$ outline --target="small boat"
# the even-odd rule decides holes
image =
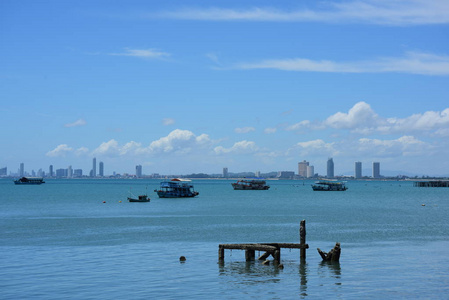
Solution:
[[[235,191],[236,190],[267,190],[271,187],[267,185],[265,180],[257,179],[245,179],[243,180],[239,180],[235,183],[231,184]]]
[[[175,178],[170,181],[165,181],[160,183],[160,190],[153,190],[158,194],[159,198],[177,198],[194,197],[200,194],[194,190],[194,186],[190,183],[191,180]]]
[[[131,195],[132,196],[127,198],[129,202],[150,202],[150,198],[146,195],[148,194],[143,195],[139,195],[137,198],[131,191],[131,189],[129,192]]]
[[[40,177],[22,177],[22,178],[15,180],[14,181],[14,182],[16,185],[21,184],[28,184],[39,185],[46,182]]]
[[[340,181],[336,181],[320,180],[321,181],[317,181],[315,185],[312,185],[312,189],[315,191],[344,191],[348,189],[345,185],[345,183]]]
[[[128,197],[128,201],[131,202],[150,202],[150,198],[146,195],[139,195],[138,198],[136,198]]]

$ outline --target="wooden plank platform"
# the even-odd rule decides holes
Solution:
[[[309,247],[305,240],[306,233],[305,226],[305,220],[302,220],[300,224],[300,243],[255,243],[233,244],[219,244],[219,260],[222,261],[224,260],[224,250],[227,249],[233,250],[234,249],[241,250],[245,250],[245,257],[247,261],[255,259],[255,251],[265,251],[265,254],[264,254],[258,258],[261,260],[268,258],[268,256],[272,255],[275,261],[281,262],[280,261],[281,248],[294,249],[300,249],[301,251],[300,256],[301,260],[306,258],[306,251]]]

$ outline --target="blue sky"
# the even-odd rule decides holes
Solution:
[[[92,157],[105,163],[105,173],[135,173],[135,164],[142,164],[144,174],[220,173],[225,166],[231,172],[297,170],[297,162],[308,160],[319,174],[324,174],[327,158],[333,156],[336,174],[353,174],[355,161],[361,161],[368,171],[373,161],[381,162],[381,173],[400,172],[422,175],[449,175],[449,1],[386,1],[382,0],[314,1],[0,1],[0,122],[1,130],[0,165],[15,173],[22,161],[27,171],[42,169],[46,171],[51,163],[56,168],[81,168],[86,173],[90,172]]]

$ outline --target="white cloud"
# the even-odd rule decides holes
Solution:
[[[164,118],[162,121],[163,125],[167,126],[170,125],[174,124],[175,122],[175,120],[171,118]]]
[[[73,151],[73,148],[70,147],[66,144],[60,144],[54,149],[46,153],[47,156],[52,157],[63,157],[68,153]]]
[[[277,128],[266,128],[264,131],[264,133],[268,134],[272,134],[277,132]]]
[[[445,24],[449,23],[449,3],[444,0],[405,0],[399,1],[377,0],[360,0],[356,1],[348,1],[334,2],[330,1],[320,2],[319,8],[313,9],[309,8],[285,11],[274,8],[264,7],[266,8],[255,7],[247,9],[235,9],[219,8],[199,9],[189,8],[172,11],[160,12],[147,15],[149,17],[171,18],[178,19],[213,21],[230,21],[303,22],[346,23],[359,23],[378,24],[394,26],[420,25],[427,24]]]
[[[235,132],[240,134],[243,133],[247,133],[257,130],[253,127],[244,127],[242,128],[235,128],[234,130]]]
[[[339,112],[329,117],[325,120],[323,124],[330,127],[340,129],[352,129],[362,127],[370,127],[376,124],[378,117],[376,113],[371,109],[370,105],[364,102],[358,102],[346,113]]]
[[[424,133],[429,135],[446,136],[449,125],[449,107],[440,112],[434,111],[428,111],[421,114],[414,114],[405,118],[387,118],[380,116],[372,109],[370,105],[362,101],[357,103],[347,112],[338,112],[330,116],[325,121],[313,123],[308,120],[304,120],[295,124],[286,127],[286,131],[298,131],[306,129],[319,130],[330,128],[342,130],[348,130],[354,133],[366,135],[377,133],[383,134],[406,133]]]
[[[317,156],[315,155],[334,156],[339,154],[339,153],[335,148],[333,143],[327,143],[321,139],[315,139],[317,140],[313,140],[304,142],[298,142],[295,147],[295,148],[300,150],[301,156]],[[291,149],[287,152],[291,153],[295,149]]]
[[[153,49],[134,49],[124,48],[125,52],[121,53],[111,53],[108,55],[119,56],[127,56],[143,58],[156,59],[165,58],[170,56],[170,54],[165,52],[163,52]]]
[[[89,149],[85,147],[81,147],[77,149],[76,148],[75,153],[78,157],[79,156],[88,154],[89,150]]]
[[[257,151],[259,149],[255,143],[256,142],[244,140],[242,141],[237,142],[230,148],[225,148],[221,146],[218,146],[214,148],[215,153],[218,154],[226,154],[231,153],[238,154],[253,153]]]
[[[429,144],[419,140],[412,136],[403,136],[399,138],[392,140],[385,140],[375,139],[361,138],[358,142],[359,146],[358,151],[364,154],[369,154],[374,155],[378,157],[389,157],[406,156],[410,156],[427,154],[434,148]]]
[[[81,119],[78,119],[78,120],[72,123],[65,124],[64,127],[72,127],[83,126],[87,124],[85,120]]]
[[[171,132],[168,136],[160,138],[159,140],[153,141],[145,151],[152,154],[157,153],[167,153],[176,152],[183,153],[191,151],[194,148],[210,143],[209,135],[203,134],[197,137],[192,131],[176,129]]]
[[[312,60],[304,58],[278,59],[264,60],[260,62],[250,63],[240,63],[230,67],[233,69],[250,70],[255,69],[271,69],[287,71],[312,72],[341,73],[400,73],[426,75],[444,76],[449,74],[449,55],[438,55],[429,53],[417,52],[407,52],[403,57],[386,57],[370,60],[360,61],[338,62],[327,60]]]

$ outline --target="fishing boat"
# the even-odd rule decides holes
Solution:
[[[46,182],[40,177],[21,177],[20,179],[14,180],[14,182],[16,185],[23,184],[28,184],[39,185]]]
[[[131,195],[132,196],[127,198],[129,202],[150,202],[150,199],[147,194],[143,195],[140,195],[136,197],[130,190],[129,192]]]
[[[194,197],[200,194],[196,190],[195,192],[193,185],[191,184],[191,180],[175,178],[170,181],[165,181],[160,183],[160,187],[159,190],[153,190],[158,194],[159,198],[175,198]]]
[[[132,198],[134,197],[128,197],[128,201],[131,202],[150,202],[150,198],[146,195],[140,195],[136,198],[137,197]]]
[[[267,185],[265,180],[257,179],[242,179],[244,180],[239,180],[235,183],[231,184],[235,191],[236,190],[267,190],[271,187]]]
[[[335,181],[322,180],[315,182],[315,185],[312,185],[312,189],[315,191],[344,191],[348,189],[345,185],[345,183],[340,181]]]

